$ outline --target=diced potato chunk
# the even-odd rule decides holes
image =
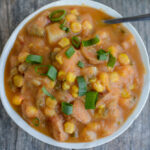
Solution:
[[[73,14],[69,14],[66,16],[66,20],[70,23],[71,22],[76,21],[77,17]]]
[[[49,108],[54,109],[56,107],[57,103],[57,101],[52,99],[49,97],[47,97],[46,100],[46,104]]]
[[[44,112],[47,117],[51,117],[55,115],[56,114],[55,110],[47,107],[44,109]]]
[[[55,24],[52,24],[46,27],[46,30],[48,42],[50,45],[53,44],[54,44],[60,40],[62,38],[66,36],[66,35],[65,31],[61,30],[59,26],[61,26],[57,23],[53,23]]]
[[[26,113],[27,117],[32,118],[37,116],[38,111],[36,107],[32,106],[27,106],[26,111]]]
[[[68,121],[68,123],[67,121],[64,125],[64,131],[69,134],[71,134],[75,131],[75,127],[74,123]]]

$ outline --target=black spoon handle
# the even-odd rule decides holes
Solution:
[[[110,24],[114,24],[126,22],[140,21],[150,20],[150,14],[145,14],[143,15],[133,16],[131,17],[119,18],[107,20],[104,20],[104,23]]]

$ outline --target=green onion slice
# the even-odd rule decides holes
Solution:
[[[57,69],[53,66],[51,65],[48,70],[47,74],[46,74],[50,79],[54,81],[55,79],[56,81],[57,73]]]
[[[40,121],[36,116],[32,121],[33,125],[35,126],[39,126]]]
[[[79,61],[77,65],[81,68],[84,68],[84,63],[80,61]]]
[[[109,54],[109,59],[107,65],[108,66],[113,68],[116,62],[116,58],[110,53]]]
[[[102,49],[101,48],[98,52],[97,50],[97,58],[100,60],[107,60],[108,56],[109,56],[109,52],[107,52]]]
[[[61,29],[66,32],[69,32],[71,30],[69,28],[65,26],[65,21],[66,23],[65,19],[61,25],[60,23],[60,29]]]
[[[99,37],[97,35],[93,38],[85,41],[82,41],[82,45],[85,47],[86,47],[96,44],[100,41]]]
[[[42,88],[43,93],[51,98],[51,99],[56,100],[54,96],[50,94],[44,86]]]
[[[40,75],[46,75],[46,73],[42,73],[37,70],[41,68],[47,68],[45,67],[49,68],[51,66],[49,65],[40,65],[35,67],[35,72]]]
[[[87,85],[85,80],[83,76],[79,76],[78,78],[77,76],[77,80],[79,89],[79,96],[81,96],[85,95],[85,94],[87,91]]]
[[[75,52],[74,48],[72,47],[74,46],[70,46],[70,48],[68,48],[68,49],[65,53],[67,57],[67,58],[71,58],[71,57]]]
[[[65,102],[62,102],[61,105],[61,111],[67,115],[73,114],[72,113],[73,109],[73,105],[69,103]]]
[[[96,107],[96,103],[98,96],[98,92],[92,91],[90,91],[86,93],[85,106],[86,109],[95,109]]]
[[[66,13],[66,11],[64,10],[59,9],[61,10],[56,10],[52,12],[49,16],[50,20],[53,22],[57,22],[61,20],[65,17]]]
[[[79,47],[80,49],[80,45],[81,43],[78,37],[77,36],[73,36],[75,37],[72,37],[71,41],[74,47],[78,49]]]
[[[26,59],[27,64],[28,63],[37,64],[41,64],[43,60],[43,57],[38,55],[28,55]]]

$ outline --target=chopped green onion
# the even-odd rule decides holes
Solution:
[[[68,59],[69,58],[75,53],[74,47],[73,49],[73,46],[70,46],[70,48],[68,48],[68,49],[65,53]]]
[[[85,47],[93,45],[99,42],[100,40],[98,36],[97,35],[93,38],[85,41],[82,41],[82,45]]]
[[[65,21],[61,24],[60,25],[60,29],[61,29],[66,32],[69,32],[71,30],[69,28],[65,26],[65,22],[67,21],[63,20]]]
[[[84,68],[84,63],[80,61],[79,61],[77,65],[81,68]]]
[[[85,80],[84,77],[80,76],[76,78],[78,79],[77,80],[79,89],[79,96],[81,96],[85,95],[85,94],[87,91],[87,85]]]
[[[107,52],[102,49],[98,51],[97,52],[97,58],[100,60],[107,60],[109,53],[110,52]]]
[[[49,69],[50,65],[40,65],[35,67],[35,72],[40,75],[47,75],[45,73],[41,73],[37,70],[40,68],[48,67]]]
[[[39,126],[40,121],[37,117],[33,119],[32,122],[34,126]]]
[[[28,63],[37,64],[41,64],[43,60],[43,57],[38,55],[28,55],[26,59],[27,64]]]
[[[66,102],[62,102],[61,105],[61,111],[67,115],[68,115],[72,114],[73,109],[73,105]]]
[[[55,67],[51,65],[48,70],[47,74],[46,74],[50,79],[54,81],[55,80],[56,80],[57,75],[57,71]]]
[[[92,91],[86,93],[85,106],[86,109],[95,109],[96,107],[96,103],[98,96],[98,92]]]
[[[71,41],[74,47],[76,48],[80,48],[80,45],[81,43],[78,37],[77,36],[73,36],[75,37],[72,37]]]
[[[56,100],[54,96],[50,94],[44,86],[42,88],[43,93],[51,98],[51,99]]]
[[[64,10],[56,10],[52,12],[49,16],[49,17],[52,22],[57,22],[61,20],[65,17],[66,13],[66,11]]]
[[[110,53],[109,54],[109,59],[107,65],[108,66],[113,68],[116,62],[116,58]]]

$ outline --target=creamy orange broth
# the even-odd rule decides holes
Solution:
[[[5,71],[5,86],[6,94],[12,106],[17,113],[34,128],[40,132],[45,134],[59,141],[72,142],[82,142],[91,141],[110,135],[118,129],[122,125],[132,112],[136,106],[142,89],[144,73],[144,67],[133,35],[125,28],[121,24],[113,25],[107,25],[102,23],[102,19],[110,19],[111,17],[105,13],[99,10],[84,6],[64,6],[60,7],[51,8],[42,12],[27,23],[19,33],[7,60]],[[40,75],[35,71],[35,67],[42,64],[31,64],[25,61],[29,55],[38,55],[43,57],[42,65],[52,65],[57,69],[58,73],[55,81],[53,81],[47,76]],[[78,95],[79,86],[77,79],[78,76],[82,76],[87,84],[87,91],[85,92],[93,91],[99,95],[95,105],[95,109],[86,109],[85,104],[86,95],[80,96]],[[71,39],[73,36],[77,36],[81,42],[93,38],[97,35],[100,41],[90,46],[84,47],[82,43],[78,49],[74,48],[75,52],[69,59],[65,53],[72,44]],[[63,19],[66,19],[65,26],[69,28],[70,32],[66,32],[59,28],[62,23],[62,20],[58,22],[51,22],[48,16],[54,11],[59,9],[66,10],[67,13]],[[116,60],[114,67],[108,67],[107,65],[110,58],[110,53],[106,60],[98,60],[96,52],[102,49],[107,53],[109,51]],[[71,114],[67,115],[61,109],[62,102],[66,102],[73,105]],[[53,100],[42,91],[43,86],[54,96],[56,100]],[[78,65],[79,60],[83,63],[85,67],[81,68]],[[48,68],[42,68],[41,72],[46,72]],[[60,55],[61,60],[56,58]]]

